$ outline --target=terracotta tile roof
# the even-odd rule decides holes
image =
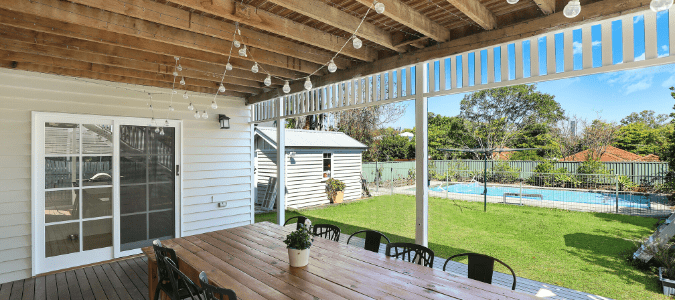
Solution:
[[[608,146],[604,154],[600,157],[600,161],[604,162],[627,161],[659,161],[659,157],[655,155],[651,154],[644,157],[612,146]],[[588,150],[585,150],[569,156],[561,160],[563,161],[586,161],[588,154]]]

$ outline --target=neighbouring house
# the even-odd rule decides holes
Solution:
[[[605,153],[600,157],[599,161],[604,162],[617,162],[632,161],[655,162],[659,162],[660,160],[659,156],[652,154],[647,155],[643,156],[620,149],[613,146],[607,146]],[[582,162],[587,160],[589,155],[589,150],[585,150],[564,158],[560,161],[578,162]]]
[[[410,141],[414,138],[414,134],[409,132],[402,132],[404,133],[400,133],[399,136],[404,137],[408,139],[408,141]]]
[[[325,181],[330,178],[340,179],[346,184],[344,200],[355,200],[361,198],[361,185],[360,181],[362,158],[362,152],[366,150],[367,146],[341,132],[287,129],[285,134],[286,168],[286,208],[300,208],[330,203],[325,192]],[[277,162],[276,155],[277,140],[276,128],[270,127],[255,127],[255,165],[257,172],[257,197],[264,197],[270,177],[277,177]]]

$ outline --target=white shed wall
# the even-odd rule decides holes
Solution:
[[[151,111],[147,109],[148,97],[142,94],[112,87],[125,87],[137,90],[159,91],[161,89],[102,82],[107,85],[90,83],[95,81],[4,69],[0,69],[0,165],[0,283],[30,277],[31,273],[31,111],[151,118]],[[252,136],[249,110],[242,99],[219,97],[218,110],[208,109],[209,119],[194,119],[193,112],[187,110],[188,101],[179,96],[173,98],[175,111],[171,113],[170,118],[183,120],[183,162],[182,171],[183,187],[182,230],[185,236],[253,223],[252,199]],[[168,114],[169,95],[156,95],[153,99],[156,117],[160,119]],[[194,95],[190,99],[197,109],[204,110],[210,105],[212,97]],[[231,117],[231,130],[220,130],[217,118],[217,113],[225,114]],[[228,201],[227,208],[219,208],[215,202]]]

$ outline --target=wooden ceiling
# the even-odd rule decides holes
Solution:
[[[365,45],[360,49],[354,49],[350,41],[335,60],[339,71],[329,75],[325,68],[314,73],[341,49],[372,4],[372,0],[8,0],[0,1],[0,67],[150,86],[173,88],[175,57],[179,57],[182,68],[178,75],[185,78],[186,86],[175,84],[178,90],[215,94],[228,60],[237,25],[250,54],[240,58],[235,47],[229,60],[234,69],[226,74],[223,83],[227,90],[223,95],[247,98],[250,104],[278,94],[283,81],[274,77],[271,87],[264,86],[265,72],[282,79],[299,79],[311,74],[315,84],[335,82],[411,61],[420,52],[424,58],[447,54],[454,42],[497,32],[513,26],[527,27],[529,21],[551,18],[553,25],[578,21],[558,18],[567,0],[521,0],[512,6],[504,0],[380,0],[385,6],[385,13],[377,14],[371,9],[357,33]],[[609,5],[606,16],[649,5],[636,0],[582,0],[582,7],[592,4],[596,6],[596,12]],[[261,65],[261,73],[250,72],[255,60]],[[299,90],[303,80],[296,80],[292,89]],[[457,42],[466,50],[468,44]]]

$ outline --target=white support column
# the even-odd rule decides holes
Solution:
[[[283,118],[283,103],[281,98],[278,98],[279,104],[277,107],[280,118],[277,122],[277,202],[277,224],[283,226],[285,219],[285,165],[285,119]]]
[[[477,86],[482,84],[482,65],[481,54],[481,50],[479,50],[474,52],[474,85]]]
[[[535,37],[531,39],[530,40],[530,67],[531,65],[530,78],[539,76],[539,68],[540,70],[539,61],[539,37]]]
[[[546,35],[546,53],[547,71],[547,75],[551,75],[556,73],[556,58],[555,39],[555,35],[551,33]]]
[[[510,75],[509,62],[508,48],[508,44],[504,44],[500,46],[501,53],[500,56],[501,62],[500,60],[501,68],[501,82],[505,82],[510,80],[509,75]]]
[[[426,80],[424,80],[424,73],[426,75],[425,64],[417,64],[416,84],[417,92],[415,95],[416,135],[415,133],[416,143],[416,222],[415,243],[427,247],[428,243],[428,187],[427,183],[428,177],[428,112],[427,99],[422,92],[426,89]]]
[[[487,51],[487,65],[485,66],[487,69],[487,84],[490,84],[495,82],[495,73],[494,52],[494,48],[488,48]]]
[[[522,41],[516,41],[515,44],[515,78],[516,80],[521,79],[524,77],[524,66]]]
[[[462,53],[462,88],[466,88],[469,87],[469,58],[468,53],[464,53],[463,55]]]
[[[446,81],[447,75],[445,71],[445,58],[443,58],[439,60],[439,91],[443,91],[446,90]]]
[[[564,33],[564,70],[565,72],[569,72],[574,70],[574,50],[573,31],[569,30]]]
[[[593,63],[592,40],[592,32],[590,26],[585,26],[587,27],[582,28],[582,51],[583,69],[593,69]]]
[[[612,39],[612,27],[610,22],[606,22],[601,25],[602,43],[602,66],[611,66],[613,63],[613,54],[612,50],[613,46]]]
[[[656,13],[650,10],[646,10],[644,14],[645,41],[645,59],[648,60],[653,59],[658,57],[657,44],[657,32],[656,17]]]
[[[669,32],[669,48],[670,56],[674,56],[675,54],[675,6],[669,10],[669,20],[668,24]]]
[[[451,57],[450,62],[451,60],[451,81],[450,79],[451,85],[451,89],[456,89],[458,86],[458,82],[457,77],[458,79],[457,72],[457,57],[460,57],[458,56],[453,56],[455,57]]]
[[[635,61],[634,48],[634,32],[633,23],[634,17],[629,15],[622,18],[623,43],[623,53],[624,57],[623,59],[623,63],[627,63]]]

